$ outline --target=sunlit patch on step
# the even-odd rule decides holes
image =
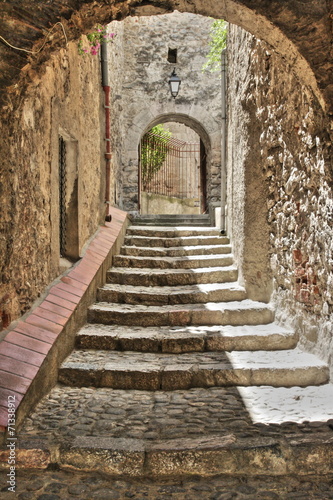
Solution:
[[[304,388],[300,387],[282,388],[275,388],[270,386],[250,387],[238,387],[244,403],[254,423],[273,423],[280,424],[286,422],[293,422],[297,423],[308,422],[326,422],[333,418],[333,384],[328,384],[321,386],[311,386]]]

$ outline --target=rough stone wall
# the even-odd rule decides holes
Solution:
[[[103,214],[104,178],[101,173],[104,163],[101,155],[103,142],[101,131],[103,120],[101,95],[100,66],[98,58],[90,56],[79,56],[76,43],[70,43],[68,47],[55,54],[36,72],[28,68],[32,82],[20,103],[14,107],[7,106],[1,117],[0,132],[1,139],[0,200],[1,209],[0,232],[0,330],[27,310],[42,291],[59,273],[59,152],[58,139],[61,134],[69,144],[68,168],[72,193],[67,193],[69,201],[71,197],[75,200],[78,217],[70,229],[77,232],[78,254],[91,235],[95,232]]]
[[[119,28],[119,22],[114,22],[109,25],[109,31],[121,34],[115,40],[112,50],[119,54],[123,49],[121,72],[112,54],[110,56],[110,73],[115,85],[113,92],[113,115],[122,114],[120,126],[113,128],[114,140],[117,150],[116,154],[122,174],[122,186],[117,187],[118,201],[120,207],[130,211],[138,211],[138,149],[140,140],[145,131],[160,122],[174,121],[184,123],[194,129],[202,137],[209,152],[209,169],[207,173],[209,202],[218,202],[220,194],[220,127],[221,105],[219,74],[203,73],[202,68],[208,52],[209,32],[212,20],[201,16],[175,12],[167,15],[138,18],[127,18]],[[182,81],[179,95],[175,100],[171,97],[168,84],[168,80],[174,68]],[[177,64],[168,62],[168,48],[177,50]]]
[[[242,279],[255,296],[259,285],[267,283],[267,296],[269,291],[269,283],[272,278],[273,290],[272,299],[277,308],[277,320],[289,323],[299,332],[301,346],[332,362],[333,284],[332,263],[333,259],[332,223],[333,219],[331,144],[329,137],[329,124],[316,100],[308,89],[301,85],[294,75],[292,69],[263,42],[256,39],[233,25],[230,30],[229,45],[229,86],[228,199],[231,230],[236,256],[242,270]],[[244,202],[243,209],[240,202],[243,198]]]

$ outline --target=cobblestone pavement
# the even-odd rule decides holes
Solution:
[[[5,472],[0,473],[0,497],[4,500],[68,500],[72,499],[87,500],[126,500],[130,499],[143,500],[167,500],[171,499],[182,500],[310,500],[328,500],[333,499],[333,476],[304,478],[290,477],[274,478],[270,477],[250,478],[238,478],[218,477],[206,479],[201,478],[181,479],[169,481],[163,481],[144,479],[139,481],[131,480],[118,480],[101,476],[97,474],[81,473],[62,471],[49,471],[37,472],[19,473],[17,477],[16,492],[7,492]]]
[[[149,440],[182,438],[187,437],[199,437],[205,435],[225,435],[234,434],[237,438],[265,436],[276,437],[295,435],[329,433],[333,435],[333,419],[326,422],[305,422],[301,424],[286,422],[280,425],[253,423],[240,394],[236,387],[225,387],[199,388],[187,390],[151,392],[147,391],[123,390],[116,390],[108,388],[74,388],[58,385],[39,404],[29,418],[28,417],[18,437],[35,437],[62,442],[77,436],[104,436],[116,438],[133,438]]]

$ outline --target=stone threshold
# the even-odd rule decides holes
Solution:
[[[285,476],[295,474],[303,476],[314,474],[331,474],[333,470],[333,439],[331,433],[315,433],[310,436],[281,436],[281,438],[262,437],[250,438],[238,438],[232,434],[167,440],[155,442],[140,439],[79,436],[66,443],[48,443],[44,440],[32,439],[20,443],[16,450],[17,466],[18,470],[45,469],[56,466],[66,470],[98,472],[117,477],[154,477],[193,476],[198,475],[207,477],[220,474],[236,476]],[[5,463],[11,451],[4,450],[0,452],[0,466]]]
[[[59,366],[74,347],[76,331],[86,323],[88,307],[94,302],[97,288],[105,283],[106,273],[112,263],[112,258],[119,250],[123,243],[127,226],[127,213],[110,206],[112,221],[100,227],[97,233],[86,249],[80,261],[61,277],[54,281],[41,301],[11,327],[0,344],[0,443],[4,440],[8,423],[8,398],[15,403],[15,425],[19,426],[32,407],[56,384]]]

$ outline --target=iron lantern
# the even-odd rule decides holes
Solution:
[[[173,98],[177,98],[176,97],[178,94],[181,82],[181,80],[177,75],[175,69],[174,69],[169,79],[169,81],[170,91]]]

